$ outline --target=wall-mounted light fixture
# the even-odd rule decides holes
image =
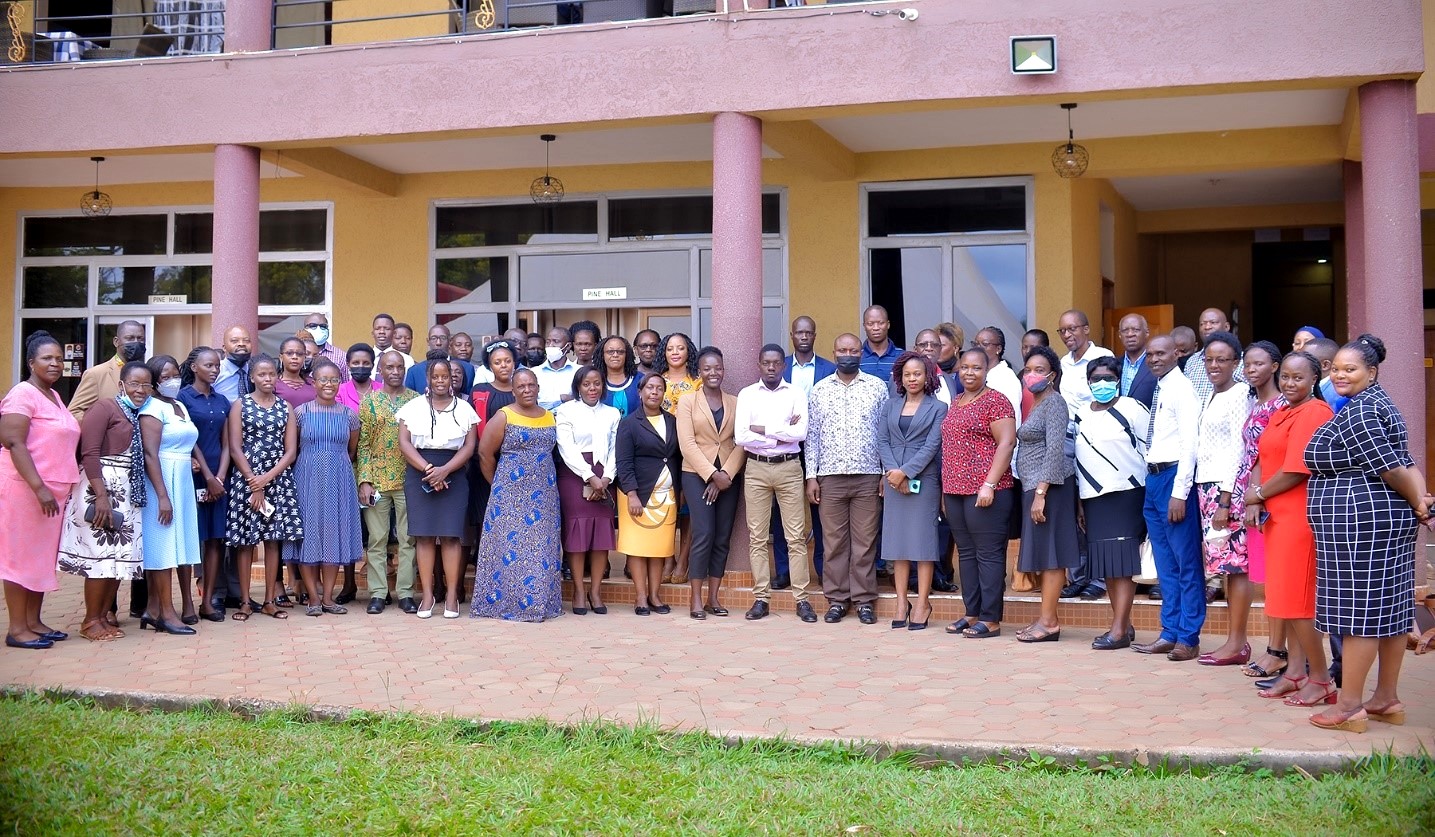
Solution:
[[[1049,74],[1057,72],[1057,63],[1056,40],[1054,36],[1013,36],[1010,40],[1011,71],[1015,74]]]

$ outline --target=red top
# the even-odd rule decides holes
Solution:
[[[991,431],[991,423],[1001,419],[1016,420],[1009,398],[989,387],[970,404],[959,405],[960,393],[955,396],[942,424],[942,480],[944,493],[960,495],[976,495],[989,475],[996,451],[996,440]],[[1015,484],[1009,466],[997,481],[997,489],[1010,488]]]
[[[1309,398],[1295,407],[1283,407],[1274,413],[1258,444],[1260,475],[1263,482],[1269,480],[1279,472],[1309,475],[1309,471],[1304,462],[1304,453],[1315,431],[1334,416],[1329,405],[1317,398]],[[1307,481],[1302,481],[1297,487],[1266,499],[1266,507],[1274,519],[1278,515],[1287,520],[1306,521]]]

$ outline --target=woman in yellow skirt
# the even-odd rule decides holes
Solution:
[[[664,561],[674,556],[675,536],[679,508],[678,481],[681,465],[675,417],[661,408],[667,384],[659,372],[645,377],[639,391],[641,407],[620,422],[616,433],[616,466],[619,488],[619,524],[617,549],[626,555],[636,590],[635,614],[642,616],[671,613],[671,607],[659,599]]]

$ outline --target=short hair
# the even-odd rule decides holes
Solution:
[[[1035,346],[1025,353],[1024,362],[1035,356],[1040,356],[1047,361],[1055,376],[1052,387],[1059,387],[1062,376],[1062,366],[1059,358],[1051,348],[1046,346]]]
[[[525,337],[525,341],[536,339],[543,340],[545,339],[544,335],[540,333],[536,332],[527,332]]]
[[[1322,337],[1311,341],[1307,345],[1305,350],[1323,362],[1328,359],[1333,359],[1334,355],[1339,351],[1340,346],[1334,339],[1327,337]]]
[[[305,341],[297,336],[290,336],[281,341],[279,348],[281,353],[282,354],[285,347],[289,345],[292,342],[297,342],[303,347]]]
[[[1089,316],[1083,311],[1073,308],[1065,311],[1060,315],[1059,319],[1068,315],[1072,315],[1078,318],[1079,324],[1082,326],[1090,326]]]
[[[517,379],[520,375],[531,376],[537,384],[538,378],[536,372],[530,368],[517,365],[511,378],[516,385]]]
[[[378,313],[371,319],[371,324],[385,318],[392,323],[395,321],[391,314],[384,313]]]
[[[919,361],[922,365],[925,373],[924,392],[929,395],[934,394],[938,388],[938,382],[940,378],[940,372],[930,357],[913,350],[906,350],[896,359],[891,368],[891,379],[898,387],[900,392],[902,371],[907,363],[913,360]]]
[[[153,375],[145,361],[129,361],[124,364],[120,371],[119,377],[121,381],[127,380],[130,374],[137,370],[143,370],[148,374]],[[181,377],[183,378],[184,372],[183,367],[181,370]]]
[[[599,326],[594,322],[587,320],[582,320],[572,324],[568,329],[570,340],[575,339],[577,334],[584,332],[592,333],[594,344],[602,343],[602,335]]]
[[[1380,363],[1384,361],[1387,355],[1384,343],[1380,338],[1364,332],[1354,340],[1350,341],[1341,348],[1353,350],[1359,353],[1366,365],[1373,367],[1378,367]]]
[[[394,331],[397,331],[401,329],[408,331],[412,336],[414,332],[413,326],[405,322],[397,322],[394,326]]]
[[[645,387],[648,382],[654,378],[658,378],[662,380],[666,389],[667,383],[661,372],[654,371],[654,372],[645,373],[642,377],[639,383],[639,389]]]
[[[720,360],[724,360],[723,352],[715,346],[710,345],[702,348],[698,353],[697,357],[700,365],[702,359],[709,356],[713,356]]]
[[[572,333],[569,328],[559,325],[555,325],[548,330],[550,334],[554,332],[560,332],[565,335],[565,342],[571,342],[572,337]]]
[[[962,327],[952,322],[943,322],[935,326],[933,330],[937,332],[939,336],[944,337],[957,348],[960,349],[965,341],[965,334]]]
[[[1050,347],[1050,339],[1048,333],[1041,329],[1037,328],[1033,328],[1024,333],[1024,337],[1029,336],[1033,336],[1038,339],[1039,345]]]
[[[1259,340],[1250,344],[1245,347],[1244,355],[1248,356],[1250,351],[1254,350],[1258,350],[1267,354],[1273,363],[1279,366],[1283,359],[1282,351],[1273,342],[1265,340]]]
[[[1114,356],[1104,356],[1092,360],[1087,364],[1086,375],[1088,384],[1094,372],[1104,369],[1113,373],[1117,376],[1119,382],[1122,372],[1121,361]]]
[[[1203,351],[1216,343],[1221,343],[1231,348],[1233,352],[1235,359],[1239,360],[1242,356],[1242,347],[1238,338],[1232,333],[1225,331],[1218,331],[1210,334],[1203,343]]]
[[[661,335],[656,330],[649,328],[645,328],[636,333],[634,340],[634,343],[641,339],[644,334],[651,334],[657,341],[661,342]]]
[[[595,373],[599,375],[600,380],[600,384],[605,384],[605,372],[600,366],[594,365],[585,365],[579,367],[575,372],[574,376],[571,383],[571,393],[574,400],[581,400],[579,395],[581,382],[588,374]],[[600,403],[603,397],[600,394]]]
[[[346,362],[352,362],[356,354],[367,354],[372,362],[376,360],[373,347],[363,341],[350,346],[346,352]]]
[[[342,375],[342,371],[337,364],[327,357],[320,357],[315,360],[311,368],[311,377],[317,378],[320,369],[331,367]]]
[[[693,342],[685,333],[675,332],[663,337],[660,341],[659,353],[655,361],[655,372],[664,374],[669,368],[667,360],[667,347],[670,341],[676,338],[683,340],[687,350],[687,356],[686,367],[688,376],[696,378],[697,374],[697,349]]]
[[[1196,342],[1196,335],[1194,330],[1188,326],[1182,325],[1174,327],[1168,335],[1174,340],[1189,340],[1193,347]]]
[[[769,353],[775,352],[781,356],[785,357],[786,353],[781,345],[774,343],[768,343],[763,345],[759,352],[759,358]]]
[[[978,330],[977,335],[985,332],[994,334],[1003,354],[1007,345],[1004,331],[999,327],[995,325],[988,325]]]
[[[159,381],[162,373],[167,365],[174,365],[177,370],[181,368],[178,362],[172,355],[162,354],[153,357],[146,361],[146,365],[150,370],[152,377],[152,381],[157,391]]]
[[[964,349],[958,356],[959,363],[963,359],[970,355],[978,355],[982,360],[984,368],[990,368],[991,362],[989,357],[986,353],[984,349],[975,346]]]
[[[279,364],[276,358],[265,353],[261,352],[253,355],[247,365],[248,373],[251,381],[258,367],[262,365],[267,365],[273,368],[277,373],[279,370]]]
[[[874,311],[880,311],[884,318],[890,319],[890,314],[884,306],[879,304],[872,304],[864,309],[862,315],[862,320],[864,323],[868,314]]]

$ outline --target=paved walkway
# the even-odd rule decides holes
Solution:
[[[1020,646],[1011,635],[985,641],[946,636],[936,621],[924,632],[891,631],[886,623],[803,624],[789,611],[749,624],[741,616],[693,622],[679,606],[671,616],[636,617],[628,606],[614,605],[606,616],[572,614],[542,625],[463,619],[421,621],[394,608],[374,617],[353,606],[346,616],[307,618],[297,609],[286,622],[257,615],[248,623],[201,624],[199,637],[158,636],[125,619],[126,638],[111,643],[89,643],[76,634],[82,610],[79,580],[63,577],[62,590],[46,599],[46,620],[76,636],[43,653],[0,648],[0,684],[135,691],[199,697],[240,698],[505,719],[544,717],[560,722],[602,718],[745,736],[789,736],[928,745],[948,753],[1034,747],[1051,753],[1081,747],[1126,754],[1253,753],[1311,764],[1377,752],[1412,753],[1435,746],[1435,657],[1406,656],[1402,686],[1410,718],[1401,728],[1371,722],[1368,734],[1327,733],[1305,722],[1311,711],[1261,699],[1237,669],[1173,663],[1124,651],[1091,652],[1095,628],[1067,628],[1060,643]]]

